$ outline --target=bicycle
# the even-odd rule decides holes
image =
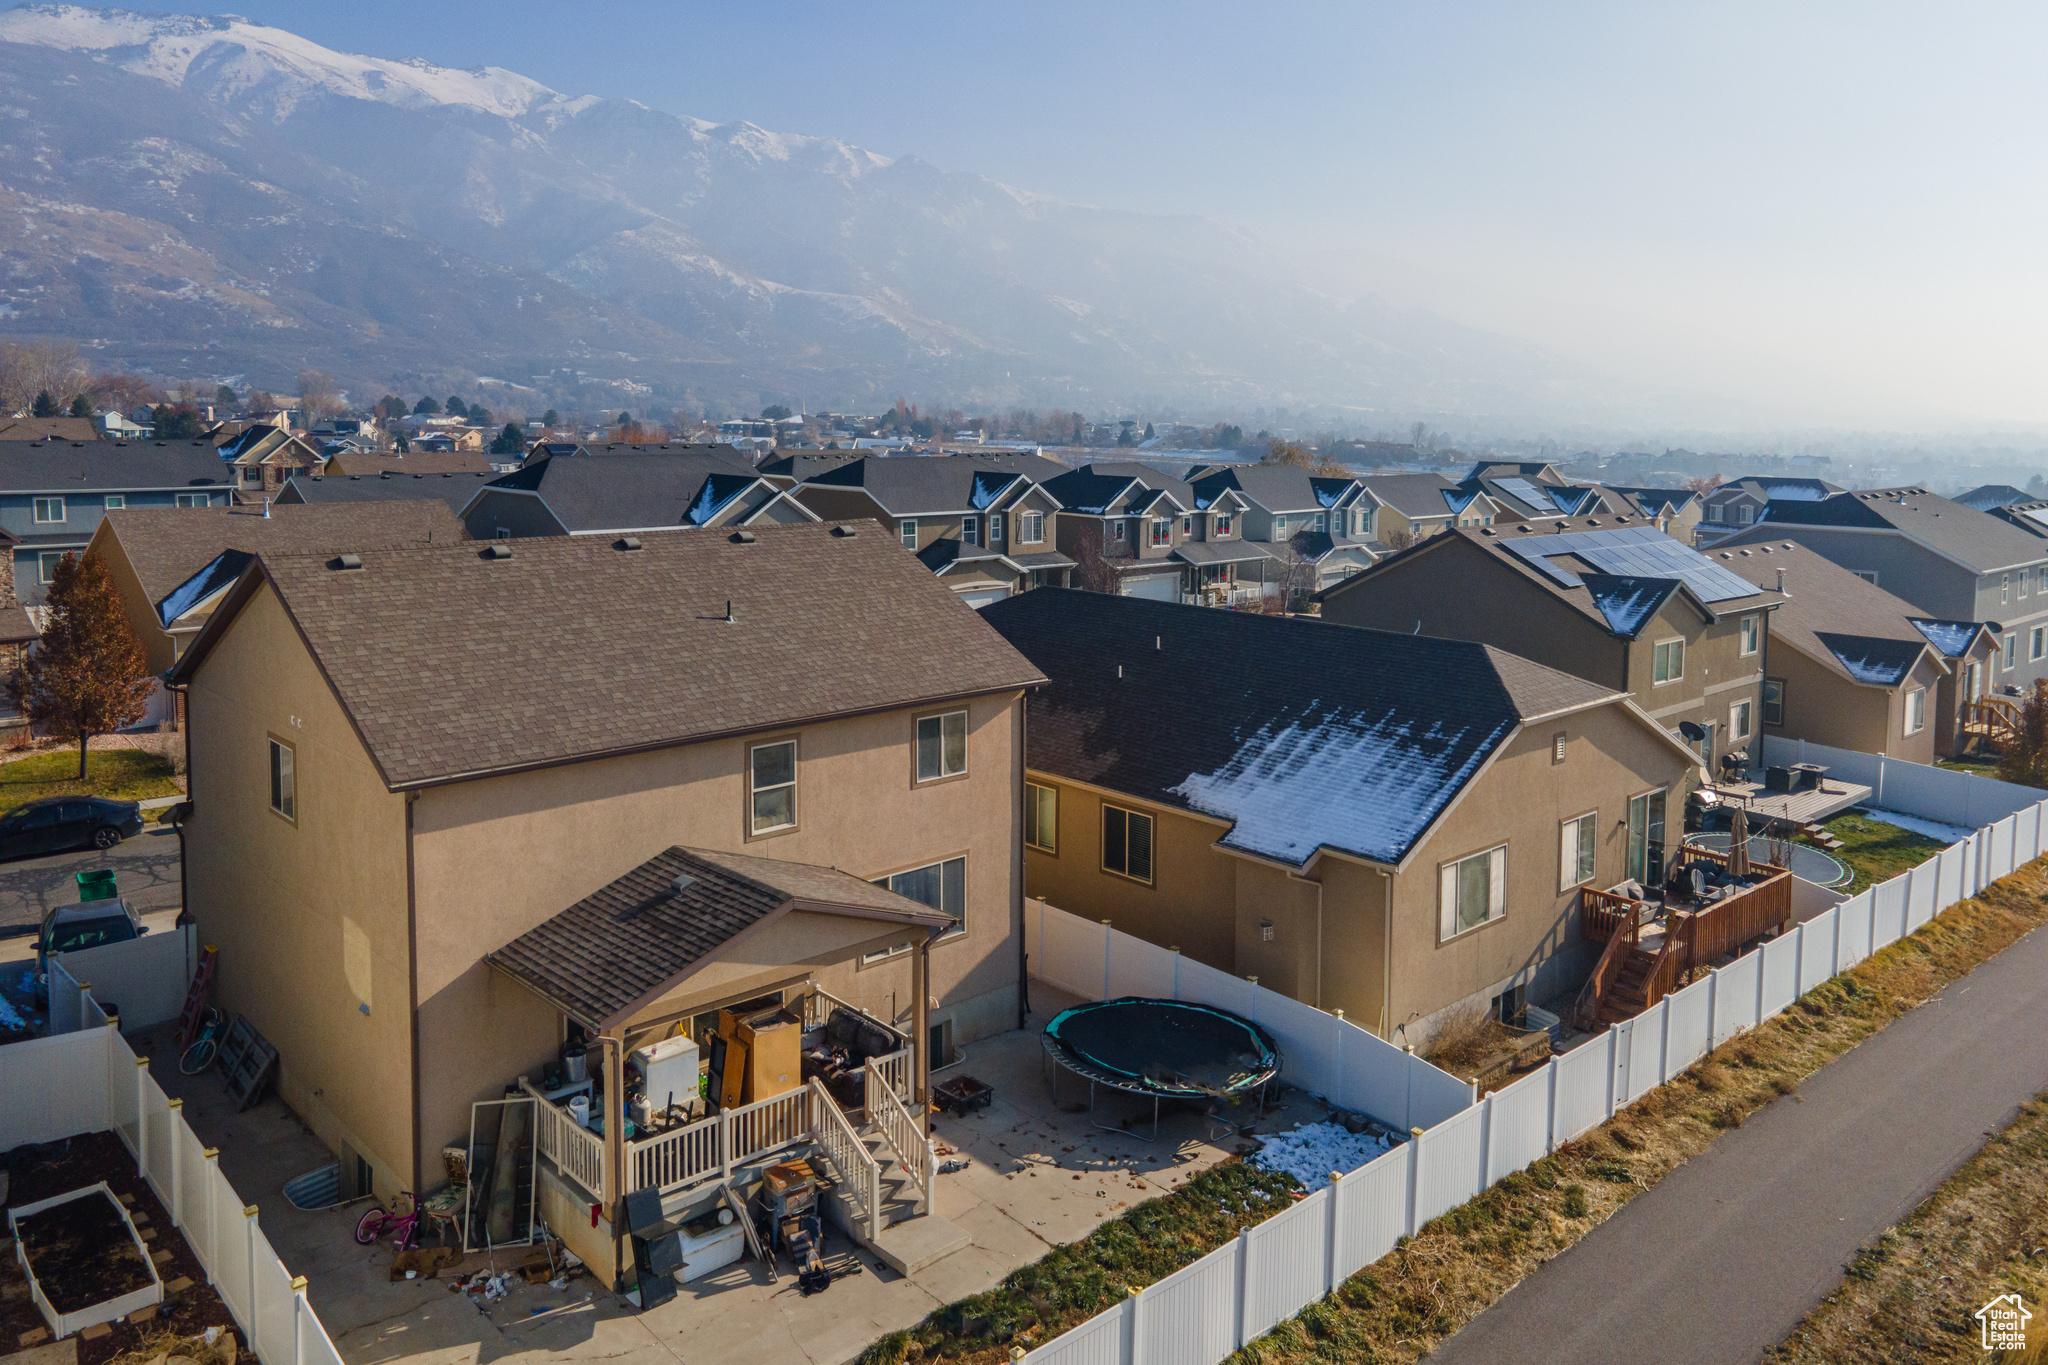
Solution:
[[[374,1244],[385,1231],[394,1233],[394,1249],[403,1251],[415,1243],[420,1214],[417,1204],[409,1194],[394,1197],[392,1209],[388,1211],[380,1205],[374,1204],[360,1218],[355,1230],[355,1239],[358,1244],[367,1245]],[[409,1211],[402,1213],[396,1212],[402,1198],[409,1207]]]
[[[219,1009],[209,1007],[204,1016],[204,1021],[194,1041],[180,1054],[179,1069],[185,1076],[196,1076],[210,1068],[218,1057],[220,1043],[227,1030],[225,1017]]]

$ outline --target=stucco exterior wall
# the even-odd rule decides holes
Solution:
[[[1894,688],[1855,684],[1779,642],[1773,649],[1771,676],[1785,680],[1783,725],[1768,726],[1771,734],[1922,763],[1932,763],[1943,731],[1940,721],[1941,670],[1924,654],[1904,684]],[[1926,690],[1925,724],[1917,734],[1905,735],[1905,697],[1913,687]]]
[[[1629,645],[1627,688],[1640,706],[1668,730],[1675,731],[1684,720],[1715,726],[1712,752],[1705,756],[1710,766],[1731,749],[1742,748],[1755,755],[1756,718],[1761,714],[1762,669],[1767,647],[1768,614],[1759,608],[1747,612],[1731,607],[1709,623],[1683,596],[1675,594]],[[1658,642],[1681,638],[1686,641],[1683,675],[1674,682],[1655,683],[1655,648]],[[1748,740],[1733,740],[1729,732],[1731,704],[1744,699],[1752,703],[1752,734]],[[1750,655],[1741,654],[1740,623],[1744,616],[1758,616],[1758,649]]]
[[[505,490],[485,490],[468,508],[463,519],[473,540],[495,539],[502,527],[514,538],[566,535],[566,529],[545,507],[541,498],[532,494]]]
[[[346,1143],[372,1164],[376,1190],[387,1194],[412,1183],[410,991],[403,798],[388,791],[278,601],[266,586],[236,617],[190,688],[188,732],[194,814],[185,835],[188,902],[203,942],[219,946],[218,1002],[225,1011],[242,1014],[280,1050],[278,1092],[331,1148]],[[270,811],[269,736],[294,746],[296,824]]]

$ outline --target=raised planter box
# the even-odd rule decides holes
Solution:
[[[29,1283],[32,1299],[58,1339],[92,1326],[121,1318],[138,1309],[162,1302],[165,1292],[149,1250],[126,1210],[115,1197],[105,1181],[9,1210],[10,1231],[14,1234],[17,1258]],[[121,1237],[125,1237],[135,1250],[149,1283],[118,1295],[59,1312],[49,1293],[56,1292],[68,1302],[73,1298],[39,1276],[37,1260],[42,1259],[44,1276],[52,1273],[50,1248],[41,1245],[33,1257],[20,1225],[49,1210],[84,1199],[98,1199],[114,1212],[114,1218],[106,1220],[106,1231],[117,1248]],[[111,1248],[100,1248],[95,1260],[104,1263]]]

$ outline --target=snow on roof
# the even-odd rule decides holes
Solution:
[[[1816,637],[1836,658],[1855,681],[1889,687],[1897,684],[1905,677],[1926,647],[1909,641],[1838,634],[1830,632],[1815,632]]]
[[[1946,658],[1956,658],[1966,654],[1979,633],[1986,628],[1982,623],[1973,621],[1949,621],[1909,618],[1909,622]]]
[[[1633,639],[1679,585],[1676,579],[1585,574],[1579,577],[1594,603],[1616,635]]]

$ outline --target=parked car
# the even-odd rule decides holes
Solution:
[[[34,985],[37,1003],[47,1005],[49,960],[51,956],[136,939],[147,931],[125,899],[115,897],[60,907],[49,912],[44,918],[37,940],[37,968]]]
[[[0,858],[27,857],[82,847],[108,849],[141,832],[143,822],[139,803],[86,796],[64,796],[30,801],[0,818]]]

